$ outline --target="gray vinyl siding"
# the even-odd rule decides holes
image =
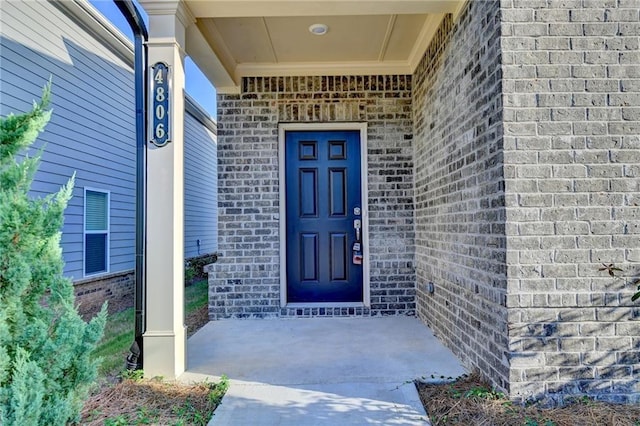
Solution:
[[[118,42],[114,36],[103,41],[83,23],[59,6],[43,1],[3,2],[0,18],[0,115],[30,110],[33,99],[40,99],[42,88],[49,79],[53,78],[52,101],[53,114],[50,122],[35,144],[36,149],[43,147],[42,162],[32,186],[32,196],[42,196],[58,191],[75,172],[76,180],[73,195],[66,210],[62,238],[63,255],[65,260],[65,275],[75,280],[83,278],[84,214],[83,188],[89,187],[110,192],[110,248],[109,273],[134,269],[135,249],[135,116],[132,53],[113,48]],[[194,247],[186,253],[196,252],[195,239],[202,239],[201,253],[215,251],[217,234],[215,212],[217,188],[216,174],[215,135],[189,114],[185,114],[185,134],[187,149],[202,150],[202,153],[191,153],[185,157],[185,177],[190,202],[186,204],[185,243]],[[200,201],[195,199],[200,193],[209,196],[210,200]],[[199,216],[201,211],[207,214],[206,219]]]
[[[216,137],[212,131],[202,124],[192,115],[187,113],[185,117],[185,223],[185,257],[192,257],[217,251],[217,150]],[[197,245],[198,238],[201,243],[199,252]]]
[[[76,180],[72,198],[65,213],[62,241],[66,275],[75,279],[83,278],[83,188],[88,187],[111,191],[110,217],[111,222],[109,268],[112,273],[134,268],[135,150],[133,75],[131,67],[106,46],[50,2],[3,2],[0,70],[2,78],[0,109],[1,115],[29,110],[32,100],[40,97],[42,88],[49,78],[53,79],[52,100],[53,115],[50,122],[36,143],[36,147],[44,147],[41,164],[32,187],[32,196],[42,196],[57,191],[75,172]]]

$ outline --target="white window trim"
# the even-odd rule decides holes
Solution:
[[[111,202],[111,194],[109,190],[107,190],[91,187],[84,187],[83,192],[83,222],[82,257],[82,267],[83,277],[94,277],[110,273],[110,230],[111,208],[110,204]],[[105,261],[106,269],[107,270],[88,274],[86,272],[86,261],[87,257],[86,250],[86,234],[104,234],[106,231],[90,231],[86,230],[87,218],[87,207],[86,203],[87,197],[87,191],[103,193],[107,195],[107,217],[106,240],[106,259]]]

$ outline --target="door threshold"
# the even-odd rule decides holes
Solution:
[[[289,303],[284,306],[284,308],[360,308],[368,307],[364,303],[360,302],[320,302],[318,303]]]

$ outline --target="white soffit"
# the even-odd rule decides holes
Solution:
[[[194,27],[199,34],[197,43],[187,43],[187,52],[211,80],[220,93],[237,91],[242,77],[251,76],[394,74],[412,74],[445,14],[455,12],[459,6],[459,1],[413,0],[363,0],[351,1],[329,0],[186,0],[187,6],[196,17],[198,23]],[[310,34],[309,27],[313,24],[326,24],[329,32],[321,36]]]

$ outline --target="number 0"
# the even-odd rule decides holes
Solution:
[[[157,119],[163,119],[165,115],[165,110],[164,105],[160,104],[161,105],[157,105],[155,113]]]

